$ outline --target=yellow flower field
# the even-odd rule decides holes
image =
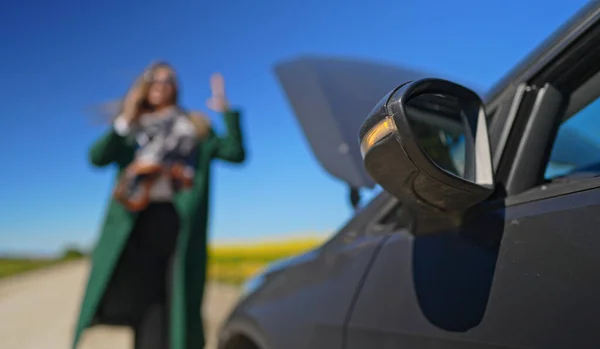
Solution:
[[[302,253],[316,247],[322,243],[324,239],[311,237],[312,238],[297,238],[279,241],[266,241],[249,244],[217,244],[209,247],[209,255],[208,278],[217,281],[236,284],[242,283],[244,280],[258,272],[268,264],[274,261]]]

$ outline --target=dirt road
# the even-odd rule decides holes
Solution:
[[[0,349],[69,349],[71,336],[88,271],[87,261],[68,263],[2,280],[0,284]],[[216,349],[215,340],[216,330],[227,315],[238,296],[237,288],[225,285],[209,284],[205,298],[204,315],[207,328],[207,349]],[[98,327],[86,331],[79,349],[131,349],[131,332],[125,328]]]

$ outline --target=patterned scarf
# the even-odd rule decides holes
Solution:
[[[198,137],[195,127],[185,112],[178,108],[171,108],[160,113],[150,113],[142,115],[132,130],[138,145],[134,160],[125,170],[117,185],[115,192],[115,198],[126,206],[130,211],[141,211],[151,202],[150,192],[156,180],[161,176],[168,176],[174,193],[193,185],[194,171],[197,151]]]

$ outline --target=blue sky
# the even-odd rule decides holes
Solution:
[[[94,242],[110,193],[114,172],[110,170],[94,170],[85,162],[89,145],[105,128],[94,124],[84,110],[92,105],[121,96],[134,77],[153,59],[162,58],[174,64],[182,77],[184,105],[201,110],[209,93],[208,76],[216,70],[225,76],[231,102],[244,109],[243,122],[249,153],[248,163],[238,166],[217,163],[213,175],[211,238],[222,239],[332,231],[351,215],[345,186],[325,173],[315,160],[273,72],[274,62],[304,54],[350,56],[406,65],[453,76],[486,89],[585,3],[585,1],[528,0],[524,1],[392,1],[376,0],[349,2],[317,0],[289,1],[172,1],[137,0],[121,1],[28,1],[4,0],[0,14],[1,65],[4,69],[0,91],[2,109],[0,147],[2,154],[2,208],[0,212],[0,250],[7,251],[52,252],[69,243],[88,245]],[[218,115],[212,115],[217,128],[223,129]]]

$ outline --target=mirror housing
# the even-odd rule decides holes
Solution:
[[[484,105],[476,93],[462,86],[446,80],[429,78],[406,83],[389,92],[373,109],[360,129],[359,138],[363,163],[370,176],[387,191],[406,204],[430,213],[459,214],[489,197],[494,191],[494,178]],[[462,149],[464,155],[455,155],[457,149]]]

